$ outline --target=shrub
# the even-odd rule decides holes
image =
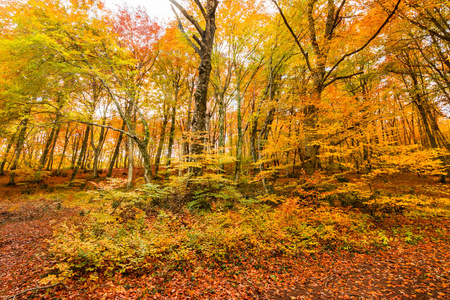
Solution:
[[[369,244],[377,245],[382,243],[377,232],[368,230],[365,220],[357,215],[349,215],[338,209],[325,207],[314,209],[299,206],[299,198],[288,198],[276,208],[262,205],[255,207],[240,206],[237,210],[175,214],[168,211],[160,211],[156,217],[147,218],[144,212],[129,203],[121,205],[116,214],[93,212],[72,223],[67,223],[61,226],[51,242],[51,252],[58,263],[55,267],[55,271],[61,278],[81,275],[94,272],[109,274],[116,272],[126,272],[152,268],[160,264],[176,266],[182,264],[197,262],[205,262],[220,265],[224,262],[239,261],[248,257],[266,257],[284,255],[294,256],[302,253],[313,252],[322,249],[343,249],[361,251]]]

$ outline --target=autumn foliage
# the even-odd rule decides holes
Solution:
[[[377,273],[377,266],[358,261],[365,255],[375,255],[383,267],[389,260],[385,255],[395,249],[395,260],[403,255],[398,249],[413,249],[414,255],[428,255],[427,268],[442,260],[445,265],[438,275],[427,272],[417,282],[432,282],[406,290],[383,278],[370,292],[372,297],[412,295],[445,299],[448,295],[448,255],[440,258],[431,245],[448,249],[450,153],[450,59],[449,1],[440,0],[346,0],[171,1],[175,17],[165,23],[149,16],[144,8],[125,5],[110,9],[101,1],[1,1],[0,13],[0,231],[14,231],[14,224],[41,224],[44,229],[34,235],[45,247],[45,270],[41,278],[25,277],[44,288],[12,290],[12,268],[6,266],[7,296],[60,293],[61,299],[71,294],[61,288],[93,284],[91,299],[100,298],[101,283],[110,282],[141,285],[138,276],[151,276],[150,287],[128,288],[135,293],[117,292],[127,298],[210,299],[217,291],[218,298],[281,299],[367,297],[370,291],[336,292],[337,280],[331,273],[347,264]],[[315,271],[322,276],[323,294],[300,278],[306,274],[313,279]],[[19,238],[29,235],[19,229],[17,237],[6,240],[15,247],[29,246]],[[0,266],[10,265],[13,258],[7,256]],[[357,266],[347,259],[358,254]],[[309,265],[309,271],[301,267],[301,260]],[[8,247],[0,237],[2,251]],[[412,277],[410,268],[402,271]]]

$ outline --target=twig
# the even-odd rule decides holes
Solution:
[[[31,291],[35,291],[40,290],[52,288],[61,285],[65,286],[64,285],[63,283],[57,283],[52,285],[39,287],[28,289],[12,296],[7,297],[5,300],[11,299],[14,300],[19,296]]]
[[[113,215],[118,207],[119,207],[122,202],[124,201],[125,197],[121,198],[121,199],[117,205],[111,213],[110,215]]]

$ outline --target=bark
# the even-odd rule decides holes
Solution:
[[[99,138],[97,145],[95,145],[94,136],[94,131],[92,127],[91,134],[91,147],[93,151],[94,158],[93,163],[93,178],[97,178],[99,177],[98,170],[98,166],[99,160],[107,134],[109,129],[107,128],[101,127]],[[104,117],[102,121],[102,125],[106,125],[106,117]]]
[[[226,123],[226,108],[225,97],[224,93],[220,93],[219,96],[219,139],[218,144],[219,150],[219,154],[223,155],[225,153],[225,149]],[[220,173],[224,173],[224,164],[220,163],[219,169],[220,167]]]
[[[25,136],[29,120],[28,116],[22,120],[20,125],[21,127],[17,140],[15,154],[15,156],[10,169],[11,171],[9,181],[7,185],[10,186],[15,185],[15,171],[17,168],[20,157],[23,147],[25,140]]]
[[[72,129],[72,131],[68,130],[70,129],[70,123],[68,123],[66,132],[64,145],[61,157],[57,170],[57,175],[61,174],[60,173],[61,167],[63,163],[65,156],[66,151],[68,143],[69,143],[70,136],[73,132],[75,130],[76,126]]]
[[[134,162],[133,158],[134,146],[134,142],[132,138],[130,137],[128,137],[128,166],[127,183],[126,185],[127,189],[131,189],[133,185],[133,180]]]
[[[198,70],[197,88],[194,95],[194,111],[192,125],[192,142],[190,150],[190,157],[191,161],[199,162],[204,150],[206,123],[206,116],[208,93],[208,87],[212,68],[211,59],[213,47],[216,28],[216,11],[219,0],[207,0],[205,9],[199,1],[196,1],[197,6],[199,7],[205,20],[205,28],[203,29],[193,17],[175,0],[170,0],[183,14],[197,30],[201,37],[201,41],[194,35],[194,39],[197,43],[199,47],[195,46],[193,42],[189,39],[195,51],[200,57],[200,64]],[[194,176],[201,175],[202,171],[200,166],[191,169]],[[179,28],[183,31],[181,22],[178,17]]]
[[[78,156],[78,151],[80,144],[81,139],[77,134],[73,142],[73,147],[72,145],[73,152],[72,150],[71,165],[71,166],[72,171],[75,167],[76,160]]]
[[[88,144],[89,137],[89,133],[91,129],[91,127],[89,124],[86,128],[82,145],[77,164],[76,164],[72,173],[70,181],[73,181],[75,178],[79,170],[82,165],[83,159],[86,153],[87,148]]]
[[[164,112],[163,121],[161,127],[160,136],[157,151],[155,158],[155,170],[154,177],[157,177],[157,174],[158,172],[161,159],[162,152],[164,144],[166,132],[166,129],[168,121],[168,116],[165,110]]]
[[[166,167],[167,165],[166,178],[167,178],[169,174],[168,170],[171,164],[172,157],[172,153],[174,141],[175,132],[176,110],[176,106],[175,104],[172,108],[171,119],[171,126],[169,135],[168,148],[166,159]]]
[[[52,170],[53,166],[54,153],[56,145],[61,127],[61,124],[58,123],[57,126],[53,141],[53,143],[51,149],[47,166],[46,170],[48,171]]]
[[[19,130],[19,127],[18,127],[14,134],[11,137],[7,145],[5,152],[4,157],[1,163],[0,164],[0,175],[4,175],[4,168],[6,164],[8,155],[10,150],[11,149],[17,134],[18,134]]]
[[[115,148],[113,155],[111,159],[106,177],[111,177],[112,175],[113,170],[115,163],[117,166],[116,162],[118,159],[119,154],[120,152],[120,148],[123,138],[123,133],[121,132],[120,131],[119,135]],[[121,128],[121,130],[124,130],[126,125],[124,121]]]
[[[42,170],[45,167],[47,160],[48,155],[50,151],[50,148],[52,144],[55,135],[56,129],[55,124],[57,123],[59,119],[59,115],[57,115],[52,127],[51,131],[48,137],[42,154],[40,160],[38,170],[38,172]]]
[[[237,82],[236,92],[237,94],[237,133],[236,154],[235,175],[234,181],[237,182],[239,181],[241,169],[242,153],[243,136],[242,129],[242,113],[241,108],[242,104],[240,84],[240,79],[238,75]]]

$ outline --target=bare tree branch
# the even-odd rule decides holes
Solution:
[[[364,45],[357,49],[349,53],[347,53],[338,60],[332,68],[328,71],[326,75],[323,79],[322,82],[324,83],[335,69],[347,58],[361,51],[367,47],[378,35],[381,31],[388,23],[397,10],[402,0],[398,0],[394,8],[383,23],[378,29]]]
[[[206,13],[202,5],[199,0],[194,0],[195,4],[196,3],[200,10],[204,18],[206,18]]]
[[[177,19],[178,25],[178,27],[189,43],[196,53],[200,56],[201,56],[201,51],[192,41],[184,29],[180,18],[178,14],[172,5],[172,10],[175,14]],[[196,42],[199,44],[200,48],[202,45],[201,41],[200,41],[197,38]],[[194,36],[194,40],[196,38],[195,34]]]
[[[300,50],[306,61],[307,66],[310,71],[312,71],[312,68],[309,60],[309,56],[302,46],[298,37],[294,32],[292,28],[288,22],[282,10],[276,1],[277,0],[271,0],[276,6],[286,26],[294,38],[296,43],[300,49]]]
[[[354,76],[363,74],[365,72],[359,71],[361,72],[357,72],[349,75],[343,76],[338,76],[329,81],[328,83],[324,84],[324,87],[326,87],[333,83],[334,82],[338,80],[350,78]]]
[[[346,2],[346,0],[343,0],[336,12],[334,18],[334,22],[330,33],[330,37],[331,37],[334,31],[339,24],[341,22],[342,18],[340,18],[340,14]]]
[[[177,1],[173,0],[169,0],[172,4],[176,6],[177,8],[189,21],[196,29],[201,36],[205,35],[204,34],[204,31],[198,23]]]

